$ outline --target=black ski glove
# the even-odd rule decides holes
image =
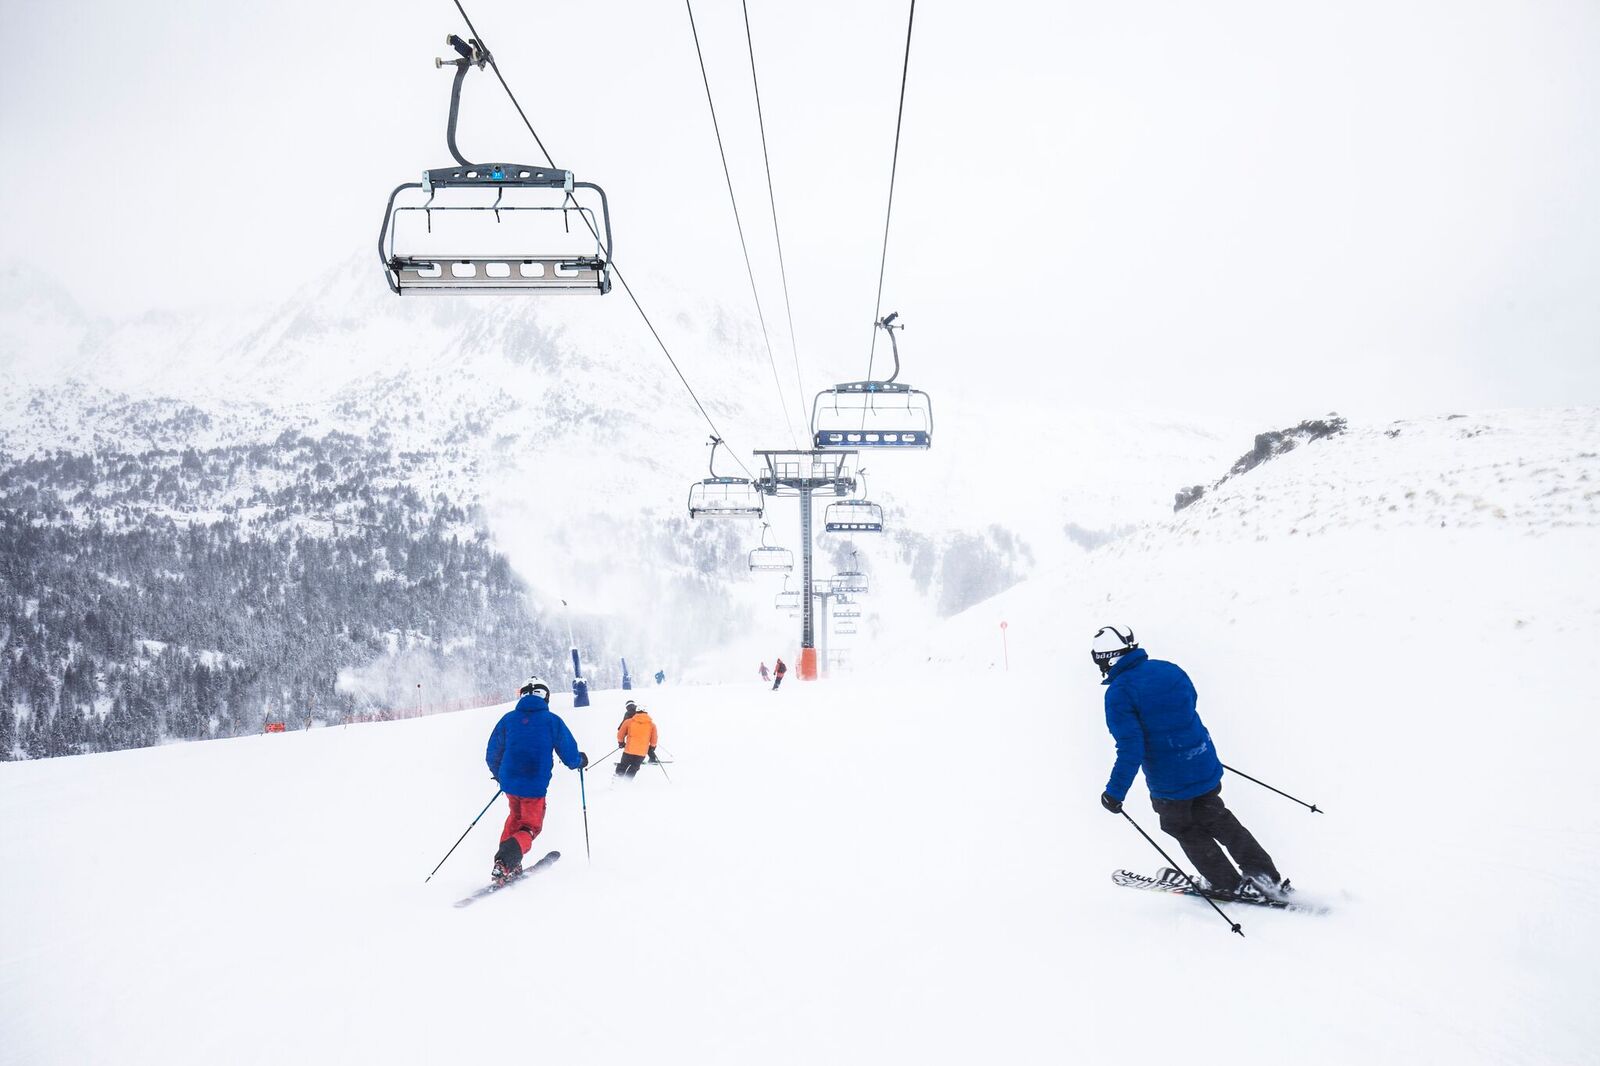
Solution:
[[[586,769],[589,765],[589,760],[586,754],[580,751],[579,755],[580,759],[580,769]]]
[[[1100,801],[1102,806],[1109,812],[1115,814],[1120,814],[1123,810],[1123,806],[1122,801],[1115,799],[1108,792],[1103,792]]]
[[[617,745],[618,748],[621,749],[625,748],[626,744],[622,741],[619,741]]]
[[[656,755],[656,750],[654,746],[651,746],[648,750],[648,758],[651,763],[657,763],[659,761]]]

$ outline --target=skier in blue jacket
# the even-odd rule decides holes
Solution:
[[[1095,635],[1091,655],[1103,674],[1106,725],[1116,742],[1117,756],[1100,802],[1110,813],[1122,813],[1122,802],[1141,766],[1162,831],[1178,839],[1184,851],[1210,888],[1247,894],[1259,891],[1278,895],[1286,886],[1269,855],[1220,799],[1223,768],[1207,730],[1196,711],[1197,693],[1188,675],[1174,663],[1151,659],[1136,643],[1133,632],[1107,626]]]
[[[502,883],[520,873],[522,860],[541,831],[545,813],[546,797],[556,755],[570,769],[587,768],[588,757],[578,749],[574,737],[563,720],[549,710],[550,687],[535,675],[523,685],[517,705],[499,720],[489,739],[486,752],[488,769],[508,798],[510,810],[502,832],[491,875],[494,882]]]

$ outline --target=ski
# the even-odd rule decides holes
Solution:
[[[1323,905],[1291,899],[1282,899],[1264,895],[1256,896],[1244,896],[1230,891],[1214,890],[1196,890],[1184,875],[1178,871],[1164,867],[1153,877],[1121,869],[1114,871],[1112,877],[1114,883],[1123,886],[1180,895],[1203,897],[1219,902],[1268,907],[1274,909],[1320,915],[1328,913],[1330,908]]]
[[[455,902],[454,907],[459,908],[466,907],[479,900],[517,883],[543,868],[553,865],[560,857],[560,851],[551,851],[530,866],[525,866],[515,875],[500,884],[492,883]]]

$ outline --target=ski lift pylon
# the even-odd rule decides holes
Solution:
[[[446,39],[459,58],[451,60],[435,59],[436,67],[455,66],[446,142],[457,165],[423,171],[422,181],[402,183],[390,194],[377,244],[388,285],[394,293],[607,293],[611,286],[612,241],[608,203],[603,189],[594,183],[576,181],[572,172],[553,167],[510,163],[471,164],[456,147],[456,128],[463,80],[470,68],[484,69],[492,58],[475,38],[465,41],[453,34]],[[558,212],[562,219],[560,232],[539,224]],[[570,216],[576,213],[583,226],[574,231]],[[586,192],[584,204],[577,199],[580,189]]]
[[[764,497],[751,479],[717,475],[714,466],[716,449],[724,443],[720,438],[713,436],[709,440],[711,447],[709,466],[710,476],[691,485],[688,501],[688,508],[691,519],[703,516],[724,517],[762,517],[764,510]]]
[[[791,572],[793,568],[793,553],[788,549],[777,546],[769,546],[766,541],[770,527],[768,523],[762,522],[762,544],[748,553],[748,564],[750,571]]]
[[[931,445],[933,422],[931,398],[924,392],[897,381],[900,365],[895,331],[905,328],[894,324],[899,315],[895,311],[876,323],[889,334],[896,367],[888,379],[839,383],[815,396],[811,423],[814,445],[817,449],[866,448],[928,449]]]

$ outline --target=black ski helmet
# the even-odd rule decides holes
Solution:
[[[1118,660],[1124,655],[1138,647],[1132,629],[1127,627],[1126,633],[1114,626],[1104,626],[1096,633],[1092,641],[1091,654],[1093,660],[1099,668],[1103,676],[1107,674]]]

